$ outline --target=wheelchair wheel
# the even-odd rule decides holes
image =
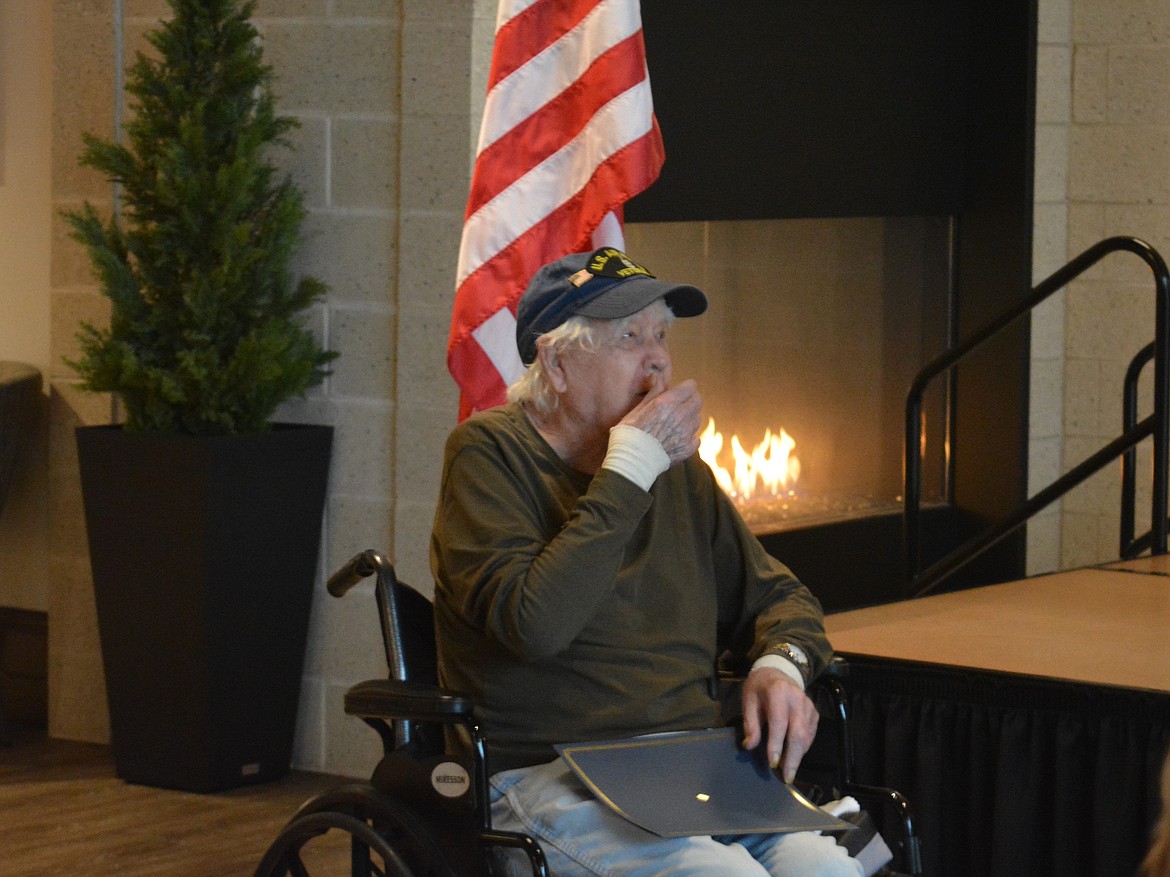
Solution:
[[[410,811],[367,785],[356,784],[326,792],[306,802],[275,839],[255,872],[255,877],[457,877],[433,835]]]
[[[326,811],[307,814],[295,819],[282,831],[265,856],[256,872],[257,877],[344,877],[416,877],[389,844],[369,823],[343,813]]]

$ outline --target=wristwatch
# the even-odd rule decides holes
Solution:
[[[778,655],[787,659],[797,667],[806,681],[810,678],[810,665],[807,655],[800,647],[785,641],[784,643],[774,644],[768,646],[765,653]]]

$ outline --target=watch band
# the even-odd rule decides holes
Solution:
[[[807,684],[810,676],[810,663],[808,657],[800,647],[787,642],[767,646],[766,653],[779,655],[785,658],[795,665],[800,671]]]

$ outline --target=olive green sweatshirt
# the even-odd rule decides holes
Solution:
[[[648,493],[622,476],[604,468],[592,477],[569,468],[537,432],[519,406],[508,405],[481,413],[460,424],[448,439],[431,547],[441,682],[474,697],[493,772],[554,759],[553,744],[716,726],[721,720],[710,686],[720,652],[738,641],[750,660],[787,641],[805,650],[814,676],[831,656],[819,603],[785,566],[766,554],[697,455],[660,475]]]

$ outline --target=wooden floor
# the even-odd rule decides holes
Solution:
[[[299,804],[319,790],[338,784],[339,778],[298,772],[276,782],[210,795],[191,794],[126,784],[115,777],[109,748],[23,734],[13,746],[0,748],[0,877],[48,877],[77,873],[97,877],[226,877],[251,874],[265,850]]]

